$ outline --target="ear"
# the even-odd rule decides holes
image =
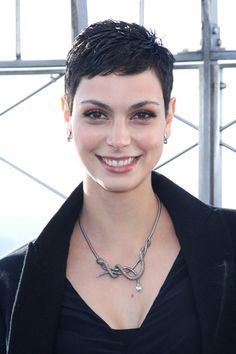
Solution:
[[[68,141],[71,137],[72,133],[71,118],[69,107],[69,106],[64,96],[62,97],[61,98],[61,107],[63,112],[64,120],[66,124],[66,133]]]
[[[166,121],[165,134],[169,137],[171,133],[171,126],[173,121],[175,110],[176,103],[176,99],[174,97],[170,99],[168,107],[168,112],[166,117]]]
[[[69,122],[71,118],[69,107],[69,106],[64,96],[62,97],[61,98],[61,106],[63,113],[65,122]]]

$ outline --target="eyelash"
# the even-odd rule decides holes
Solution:
[[[90,118],[91,120],[95,120],[104,119],[104,118],[107,119],[106,114],[104,114],[104,112],[97,110],[90,110],[92,111],[88,111],[83,114],[86,118]],[[103,119],[102,117],[103,116]]]
[[[95,120],[99,121],[100,120],[107,120],[109,119],[107,115],[103,111],[97,110],[90,110],[92,111],[87,111],[83,113],[84,117],[88,118],[95,121]],[[148,111],[138,111],[133,114],[130,120],[148,121],[150,119],[156,117],[156,115],[154,112]]]
[[[148,120],[152,118],[156,117],[156,114],[152,113],[154,112],[148,111],[138,111],[140,112],[136,112],[134,115],[134,118],[133,119],[143,120],[142,121]],[[138,116],[136,119],[135,116]]]

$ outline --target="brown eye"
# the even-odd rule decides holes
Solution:
[[[84,116],[87,118],[89,118],[93,120],[106,119],[107,119],[107,116],[102,112],[98,110],[90,110],[92,111],[88,111],[84,113]]]
[[[153,112],[147,111],[139,111],[141,112],[136,112],[133,117],[132,119],[145,120],[147,120],[156,116],[155,115]]]

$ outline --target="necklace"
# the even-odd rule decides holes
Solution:
[[[94,255],[96,259],[97,264],[99,264],[105,272],[99,275],[98,277],[105,275],[109,275],[110,277],[114,279],[121,275],[122,275],[129,280],[136,281],[136,287],[135,287],[138,292],[142,291],[143,288],[140,282],[140,280],[144,272],[145,268],[145,264],[144,259],[148,248],[150,247],[152,239],[154,233],[161,214],[162,204],[157,196],[158,206],[156,216],[150,232],[147,237],[145,241],[144,246],[140,249],[138,259],[134,266],[128,267],[130,266],[124,266],[117,264],[113,267],[110,266],[108,262],[98,255],[94,248],[79,219],[79,225],[80,229],[89,248]]]

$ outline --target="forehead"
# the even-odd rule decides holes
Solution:
[[[113,73],[105,76],[99,75],[89,79],[84,77],[81,81],[76,91],[75,98],[81,100],[90,98],[103,99],[109,100],[109,98],[113,98],[125,100],[130,99],[130,100],[135,99],[135,100],[162,99],[163,97],[162,89],[160,81],[156,74],[151,70],[147,70],[141,73],[129,75],[119,75]]]

